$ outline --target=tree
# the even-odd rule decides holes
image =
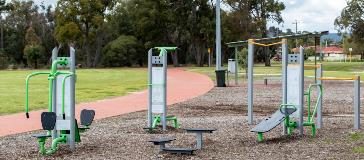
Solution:
[[[140,53],[140,49],[139,51],[141,45],[139,41],[133,36],[129,36],[121,35],[115,40],[106,45],[104,49],[104,54],[102,60],[102,64],[105,66],[110,67],[114,67],[131,66],[131,65],[136,63],[137,59],[135,58],[139,56],[138,53]]]
[[[348,2],[347,0],[347,5],[342,11],[340,16],[336,18],[335,23],[335,25],[339,31],[344,30],[346,30],[353,34],[350,38],[350,41],[352,41],[357,44],[363,44],[364,42],[364,1],[360,0],[349,0]]]
[[[133,35],[143,44],[145,53],[150,47],[161,46],[178,46],[183,52],[178,52],[178,56],[184,56],[186,61],[192,60],[199,66],[203,65],[208,46],[212,46],[214,37],[214,20],[213,7],[210,5],[208,0],[168,0],[164,1],[158,0],[132,0],[126,1],[120,0],[111,15],[111,23],[114,29],[112,30],[120,35],[121,34]]]
[[[34,64],[34,68],[38,69],[38,62],[39,60],[42,56],[44,52],[44,48],[41,45],[40,39],[36,34],[33,28],[30,26],[27,31],[25,38],[26,44],[27,44],[24,49],[24,56],[26,57],[29,67],[32,63]]]
[[[282,19],[281,13],[285,8],[284,3],[277,0],[226,0],[227,4],[230,6],[237,17],[235,22],[239,22],[238,23],[237,27],[246,27],[245,32],[242,33],[247,37],[242,37],[246,40],[248,36],[252,36],[251,32],[255,32],[254,28],[259,35],[260,33],[260,38],[267,38],[267,21],[272,20],[270,21],[276,22],[279,24],[283,22],[283,17]],[[261,49],[261,50],[265,56],[265,65],[270,67],[270,59],[272,55],[270,53],[269,48]],[[255,37],[248,37],[250,38],[257,38]]]
[[[235,54],[238,54],[238,63],[240,67],[246,71],[246,75],[247,75],[248,61],[248,49],[244,48],[242,50]]]
[[[355,41],[354,41],[352,37],[348,36],[344,36],[343,41],[343,50],[345,54],[350,54],[349,49],[350,48],[352,48],[352,54],[355,55],[361,55],[361,59],[363,59],[364,57],[364,46],[362,44]]]
[[[190,41],[188,41],[189,45],[189,51],[194,57],[196,61],[197,66],[203,66],[205,56],[207,52],[207,49],[209,45],[210,40],[214,37],[214,19],[213,8],[208,4],[208,0],[200,0],[196,1],[190,1],[190,3],[185,3],[184,9],[191,10],[191,12],[185,11],[185,13],[189,13],[186,20],[184,20],[185,25],[187,26],[186,30],[189,34]]]
[[[3,20],[2,14],[3,12],[8,11],[12,9],[12,6],[10,4],[6,4],[6,1],[4,0],[0,0],[0,51],[1,49],[3,53],[4,45],[4,34],[3,31],[4,33],[3,29],[4,30],[2,23],[2,18]]]
[[[27,64],[26,58],[23,53],[26,44],[25,41],[25,35],[27,30],[29,26],[35,18],[38,10],[38,6],[34,5],[34,1],[21,1],[13,0],[9,3],[11,3],[12,9],[8,11],[2,24],[5,30],[4,39],[5,39],[4,44],[5,48],[4,48],[6,56],[9,58],[9,63],[20,64]]]
[[[89,67],[94,67],[93,60],[94,54],[91,53],[91,45],[94,41],[98,31],[104,23],[106,12],[106,10],[113,6],[112,4],[112,0],[60,0],[57,2],[56,13],[56,24],[57,24],[55,33],[57,41],[64,43],[68,43],[77,42],[81,47],[84,52],[84,56],[86,60],[86,65]]]
[[[330,46],[336,42],[331,38],[326,38],[322,40],[321,45],[326,46]]]
[[[315,56],[315,49],[313,48],[308,48],[304,50],[304,55],[306,61],[310,56]]]

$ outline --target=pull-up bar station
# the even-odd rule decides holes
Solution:
[[[319,80],[324,81],[353,81],[354,83],[354,96],[353,101],[354,101],[353,105],[354,119],[354,128],[355,130],[359,130],[360,128],[360,76],[352,76],[354,77],[345,78],[329,77],[325,77],[319,78]]]
[[[290,39],[307,38],[311,38],[320,39],[321,36],[326,35],[330,32],[327,31],[322,31],[324,32],[310,33],[299,34],[280,36],[270,38],[254,39],[253,42],[256,45],[258,45],[262,47],[268,47],[276,45],[282,44],[282,39]],[[239,67],[237,61],[238,63],[238,57],[237,55],[241,48],[242,49],[243,47],[247,47],[248,41],[249,40],[245,40],[243,41],[239,41],[226,43],[226,46],[227,44],[229,48],[234,48],[235,59],[236,63],[235,67],[237,71]],[[238,72],[235,72],[235,85],[238,85]],[[317,65],[316,61],[316,57],[315,60],[315,65]],[[315,46],[318,45],[320,44],[315,44]],[[315,43],[317,43],[316,40]],[[264,44],[267,43],[269,44]]]

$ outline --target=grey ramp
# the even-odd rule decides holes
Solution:
[[[268,118],[265,119],[261,122],[255,127],[252,130],[251,128],[251,132],[258,132],[263,133],[268,132],[279,125],[279,124],[283,122],[285,118],[285,115],[280,112],[282,111],[278,110],[275,113]]]

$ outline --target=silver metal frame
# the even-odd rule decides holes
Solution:
[[[287,104],[287,77],[288,55],[289,54],[288,47],[288,43],[287,39],[282,39],[282,104]],[[283,129],[283,135],[286,135],[287,133],[287,127],[283,124],[282,123]]]
[[[254,96],[253,83],[253,77],[254,59],[254,47],[255,47],[253,43],[249,43],[248,46],[248,124],[253,124],[253,102]]]
[[[304,49],[301,45],[300,48],[300,53],[299,64],[300,68],[299,81],[299,102],[298,106],[299,114],[299,125],[298,123],[299,133],[301,135],[303,135],[303,121],[304,123],[303,115],[304,97]]]
[[[357,76],[356,80],[354,82],[354,128],[355,130],[359,130],[360,128],[360,76]]]
[[[152,59],[153,57],[153,49],[150,49],[148,52],[148,94],[149,92],[148,101],[148,127],[151,128],[154,119],[153,114],[153,103],[152,99],[153,95],[153,85],[152,87],[153,79],[152,72],[153,66],[154,64]],[[166,116],[167,112],[167,68],[167,53],[164,54],[160,56],[163,56],[163,62],[162,66],[163,66],[164,77],[163,90],[164,90],[163,95],[164,102],[163,103],[163,111],[161,119],[162,120],[163,130],[166,130],[167,128]]]
[[[323,92],[321,92],[321,98],[318,105],[317,112],[317,127],[318,129],[322,128],[323,124],[322,117],[322,104],[323,96]],[[316,73],[317,84],[322,85],[322,81],[321,78],[323,75],[323,71],[322,64],[319,64],[319,68],[316,68],[317,72]]]
[[[76,68],[75,49],[71,46],[69,47],[70,53],[69,57],[68,57],[70,61],[69,68],[70,72],[74,73],[74,76],[70,76],[69,83],[65,83],[69,85],[65,87],[69,89],[70,96],[69,99],[70,106],[69,111],[70,112],[66,119],[68,121],[64,121],[61,123],[66,122],[65,123],[69,122],[70,133],[67,140],[69,146],[71,150],[75,150],[75,97],[75,87],[76,77],[75,79]],[[53,94],[52,112],[54,112],[59,116],[57,113],[57,101],[61,101],[61,95],[57,96],[57,91],[58,89],[62,89],[57,87],[57,79],[61,77],[56,77],[58,78],[54,80],[53,81],[53,87],[54,89],[52,90]],[[61,46],[57,47],[55,47],[52,51],[52,61],[54,61],[58,59],[58,53]],[[59,133],[57,129],[55,128],[52,132],[52,138],[54,139],[58,137],[59,137]],[[57,122],[62,122],[59,120],[64,118],[58,117],[57,117]]]

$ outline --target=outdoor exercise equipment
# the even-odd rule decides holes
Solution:
[[[79,127],[77,121],[75,118],[75,83],[76,79],[75,54],[75,50],[73,47],[69,47],[70,53],[70,57],[58,57],[58,52],[61,46],[59,47],[55,47],[52,52],[52,63],[50,72],[36,72],[27,76],[26,81],[26,102],[25,107],[26,113],[26,117],[29,118],[29,82],[32,77],[39,75],[47,75],[49,83],[49,97],[48,112],[43,112],[41,115],[41,121],[43,130],[48,130],[47,134],[39,134],[31,135],[38,139],[40,153],[46,155],[52,154],[57,151],[59,143],[67,143],[72,151],[75,147],[75,142],[81,142],[80,133],[88,130],[94,118],[95,114],[95,110],[82,110],[80,115],[81,125]],[[52,138],[52,143],[51,148],[47,149],[45,145],[47,138]],[[68,71],[64,69],[69,69]]]
[[[156,129],[156,126],[162,123],[163,130],[167,130],[167,121],[173,121],[174,125],[172,126],[175,128],[179,128],[177,117],[172,115],[167,115],[167,64],[168,66],[167,59],[167,55],[168,51],[175,51],[178,47],[156,47],[148,50],[148,90],[149,94],[148,113],[148,127],[144,129],[151,130]],[[153,50],[159,50],[159,55],[155,56],[153,54]]]
[[[148,141],[151,142],[155,145],[159,145],[160,151],[163,151],[169,153],[189,154],[193,154],[193,152],[197,150],[201,150],[203,145],[203,133],[212,133],[217,130],[216,129],[212,129],[196,128],[187,128],[189,129],[185,129],[187,133],[196,133],[196,148],[176,148],[166,147],[165,143],[169,143],[177,139],[173,138],[161,138],[153,140]]]
[[[300,55],[294,54],[288,54],[288,49],[287,40],[283,39],[282,41],[270,44],[262,44],[254,42],[254,40],[249,40],[248,57],[248,115],[249,123],[251,124],[253,120],[253,67],[254,45],[258,45],[267,46],[271,45],[282,44],[282,86],[283,90],[282,103],[278,111],[268,118],[264,120],[250,131],[258,133],[258,141],[263,141],[263,133],[268,132],[283,122],[284,122],[284,129],[283,133],[290,135],[293,129],[298,128],[301,136],[303,133],[303,126],[310,126],[312,129],[312,135],[314,136],[316,132],[316,125],[314,119],[315,115],[318,115],[319,123],[322,122],[321,110],[322,90],[321,82],[311,85],[306,93],[304,93],[304,51],[303,47],[300,47]],[[311,103],[312,89],[316,86],[318,93],[318,95],[315,107],[311,110]],[[307,107],[308,116],[307,121],[304,121],[303,114],[304,98],[305,94],[307,96],[308,108]],[[309,68],[320,69],[317,76],[321,77],[322,71],[320,66],[306,66]],[[298,118],[298,122],[291,118],[292,117]]]
[[[352,76],[354,77],[346,78],[328,77],[326,77],[318,78],[322,81],[345,81],[343,80],[349,81],[353,81],[354,85],[354,101],[353,105],[354,115],[354,128],[355,130],[359,130],[361,128],[360,125],[360,76]]]
[[[326,35],[330,32],[328,31],[321,31],[323,32],[308,33],[298,34],[279,36],[269,38],[255,39],[254,42],[258,44],[262,44],[263,45],[259,45],[263,47],[268,47],[274,45],[278,45],[282,42],[279,42],[280,40],[285,39],[290,39],[309,38],[315,38],[315,41],[316,45],[315,46],[319,45],[319,40],[317,43],[316,39],[320,39],[321,36]],[[234,48],[235,53],[235,59],[237,60],[238,58],[239,50],[242,48],[246,47],[249,40],[244,40],[242,41],[230,42],[226,44],[230,48]],[[238,72],[235,72],[235,83],[237,86],[238,82]],[[238,64],[236,64],[236,68],[238,68]],[[316,58],[315,59],[315,66],[316,64]],[[271,43],[269,44],[264,44],[265,43]],[[316,57],[316,53],[315,56]]]

